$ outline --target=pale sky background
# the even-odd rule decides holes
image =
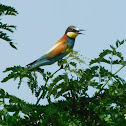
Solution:
[[[126,0],[66,0],[22,0],[18,1],[10,0],[1,0],[1,3],[7,5],[14,7],[19,13],[17,16],[2,16],[2,22],[4,23],[13,24],[17,26],[17,31],[13,34],[9,33],[10,37],[14,39],[14,41],[17,45],[18,50],[11,48],[8,43],[0,40],[0,82],[8,73],[2,73],[6,68],[19,65],[24,66],[29,63],[40,57],[52,47],[58,39],[60,39],[68,26],[73,25],[77,26],[78,28],[82,28],[86,30],[85,35],[81,35],[77,37],[76,42],[74,48],[75,51],[79,51],[83,56],[91,59],[92,58],[98,57],[99,53],[104,49],[109,48],[109,45],[115,45],[115,42],[118,38],[119,40],[126,39]],[[20,89],[17,89],[17,85],[18,81],[11,80],[5,83],[0,83],[0,88],[2,88],[10,94],[15,95],[20,98],[26,101],[31,103],[35,103],[36,99],[32,95],[25,82],[21,85]],[[44,67],[45,70],[53,71],[57,70],[57,65],[56,63],[52,65]],[[119,74],[124,78],[126,78],[126,67]],[[126,50],[124,47],[120,49],[124,52],[125,57],[126,55]],[[119,68],[115,66],[113,71],[115,71]],[[41,101],[40,103],[44,104],[45,101]]]

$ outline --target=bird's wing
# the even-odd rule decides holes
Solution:
[[[44,62],[53,58],[61,54],[62,53],[64,53],[66,49],[67,49],[69,45],[68,42],[59,42],[57,43],[44,55],[38,59],[27,65],[28,67],[35,64],[42,62]]]
[[[59,55],[60,54],[65,52],[65,51],[68,47],[68,42],[59,42],[57,43],[46,53],[47,57],[47,59],[50,59]]]

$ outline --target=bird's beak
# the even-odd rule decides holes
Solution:
[[[82,33],[81,32],[81,31],[85,31],[87,30],[79,29],[78,32],[78,34],[84,34]]]

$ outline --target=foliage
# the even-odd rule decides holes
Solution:
[[[0,37],[3,41],[4,40],[9,43],[12,48],[17,49],[15,45],[14,44],[14,43],[10,37],[9,37],[5,31],[7,31],[13,33],[16,28],[16,26],[12,25],[5,24],[1,22],[1,18],[0,20],[0,29],[1,29],[0,33]],[[11,15],[16,16],[18,13],[13,7],[7,6],[0,4],[0,16],[2,17],[4,15]]]
[[[59,69],[53,73],[43,70],[45,69],[37,68],[32,70],[28,70],[27,67],[17,66],[6,68],[5,72],[9,72],[8,76],[4,78],[1,82],[8,82],[11,78],[15,80],[19,78],[18,89],[23,81],[23,80],[27,78],[27,84],[29,88],[33,94],[37,99],[36,104],[31,104],[24,101],[16,97],[9,94],[2,89],[0,89],[0,125],[15,126],[19,125],[22,126],[85,126],[125,126],[126,124],[126,80],[118,76],[118,72],[125,67],[126,63],[123,54],[119,50],[120,46],[125,47],[125,40],[121,41],[117,40],[115,46],[110,45],[110,49],[103,50],[100,54],[98,58],[92,59],[89,64],[85,69],[84,66],[85,63],[83,57],[77,52],[69,50],[71,54],[63,60],[58,61]],[[5,24],[0,21],[0,27],[3,31],[0,31],[0,38],[8,42],[13,48],[17,49],[7,33],[3,32],[6,31],[13,33],[17,26]],[[0,16],[7,15],[12,15],[16,16],[18,13],[13,7],[7,6],[0,4]],[[90,87],[95,88],[93,97],[89,95],[88,91]],[[48,103],[47,105],[40,105],[39,102],[43,99],[47,99]],[[40,74],[43,79],[42,83],[38,82],[38,74]],[[118,70],[113,72],[113,67],[116,66],[120,67]],[[110,70],[106,69],[109,65]]]
[[[58,62],[59,69],[53,73],[44,70],[40,68],[37,68],[29,71],[26,67],[16,66],[8,68],[3,72],[9,72],[8,76],[3,79],[2,82],[6,82],[12,79],[16,80],[18,77],[20,80],[18,86],[19,89],[24,78],[28,79],[27,83],[29,87],[32,92],[37,98],[36,104],[30,104],[21,100],[14,96],[10,95],[1,89],[0,92],[1,104],[2,108],[0,112],[1,118],[1,124],[6,125],[14,126],[18,125],[25,126],[35,125],[48,126],[90,126],[124,126],[126,123],[126,88],[126,80],[117,75],[120,70],[126,66],[126,62],[122,54],[119,50],[120,46],[125,46],[125,40],[119,41],[117,39],[115,47],[111,45],[109,49],[104,50],[100,53],[99,57],[91,60],[88,67],[83,69],[84,65],[84,59],[77,53],[79,52],[72,51],[69,56],[65,59]],[[89,96],[88,91],[89,87],[96,89],[93,96]],[[39,104],[41,99],[48,99],[48,104],[44,106]],[[42,84],[38,84],[38,74],[40,74],[44,80]],[[120,68],[115,72],[113,72],[113,67],[118,65]],[[106,68],[107,64],[111,69],[109,70]],[[55,97],[55,101],[51,99]],[[7,98],[9,101],[7,104]],[[10,113],[13,112],[13,114]]]

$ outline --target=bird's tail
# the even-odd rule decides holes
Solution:
[[[29,67],[33,65],[37,60],[34,61],[26,65],[26,67]]]
[[[32,62],[25,66],[29,69],[27,70],[31,70],[38,67],[46,65],[50,65],[50,60],[43,58],[44,59],[39,59]]]
[[[29,70],[33,69],[37,67],[37,63],[36,65],[37,61],[37,60],[34,61],[26,65],[26,68]]]

